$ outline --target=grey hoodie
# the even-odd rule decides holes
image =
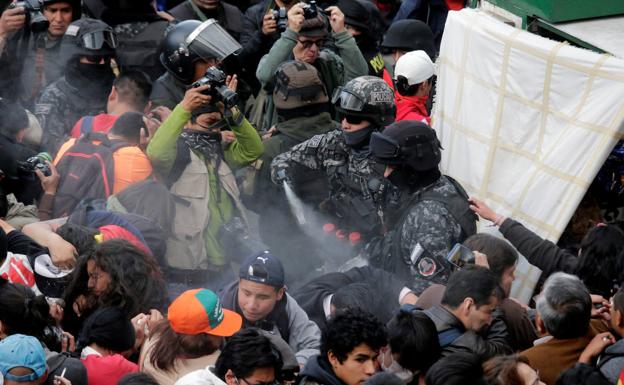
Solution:
[[[605,377],[613,384],[617,383],[621,371],[624,367],[624,339],[621,339],[613,345],[608,347],[600,357],[598,361],[597,366]]]

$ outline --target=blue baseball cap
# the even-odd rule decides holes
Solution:
[[[239,278],[258,283],[264,284],[278,288],[283,288],[285,279],[283,267],[281,261],[275,256],[268,251],[264,251],[250,255],[241,266],[239,273]]]
[[[35,337],[19,334],[14,334],[0,341],[0,371],[4,379],[19,382],[27,382],[34,381],[42,377],[47,370],[45,354],[41,343]],[[17,376],[8,372],[16,367],[24,367],[33,371],[29,374]]]

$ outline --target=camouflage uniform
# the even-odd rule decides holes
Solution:
[[[412,290],[418,295],[433,283],[445,284],[452,271],[452,267],[445,257],[456,243],[461,243],[467,237],[460,224],[446,204],[439,200],[425,199],[420,200],[418,196],[427,191],[439,194],[442,200],[450,201],[460,194],[454,185],[445,175],[434,183],[416,192],[396,227],[383,238],[374,240],[366,248],[366,253],[370,259],[372,265],[380,267],[405,279],[413,279]],[[473,228],[470,232],[475,233]]]
[[[290,150],[275,157],[271,165],[271,177],[274,183],[279,183],[278,171],[283,170],[288,176],[297,164],[313,170],[323,170],[327,175],[330,187],[329,196],[329,201],[337,212],[335,213],[343,223],[347,225],[350,230],[357,230],[364,234],[379,234],[382,226],[383,217],[382,210],[384,203],[382,187],[384,165],[378,164],[371,159],[368,151],[357,151],[346,145],[342,130],[334,130],[325,134],[317,135],[306,141],[295,146]],[[370,182],[375,179],[378,183]]]
[[[35,114],[43,130],[42,144],[42,148],[54,155],[74,125],[81,117],[89,115],[96,115],[106,110],[106,98],[108,91],[104,92],[101,90],[80,90],[69,84],[64,76],[45,88],[42,93],[35,106]],[[99,95],[105,97],[95,98],[92,95]],[[88,91],[90,96],[84,95]]]

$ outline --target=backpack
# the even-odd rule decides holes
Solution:
[[[69,215],[81,200],[87,198],[106,199],[113,193],[114,173],[114,163],[113,154],[116,150],[131,145],[124,142],[111,142],[105,134],[90,132],[80,137],[73,146],[69,148],[58,163],[57,168],[61,178],[54,201],[52,217],[57,218]],[[94,141],[100,142],[98,145]]]

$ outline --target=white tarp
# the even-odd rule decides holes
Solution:
[[[438,69],[437,95],[433,115],[433,124],[444,147],[442,165],[444,172],[458,180],[470,194],[486,201],[495,211],[518,220],[541,236],[554,241],[558,239],[588,187],[611,150],[624,133],[624,61],[609,55],[603,55],[544,38],[507,25],[482,11],[465,9],[457,12],[449,12],[437,65]],[[516,297],[525,300],[532,290],[529,283],[524,291],[516,285]],[[528,271],[525,265],[519,269],[520,279]]]

